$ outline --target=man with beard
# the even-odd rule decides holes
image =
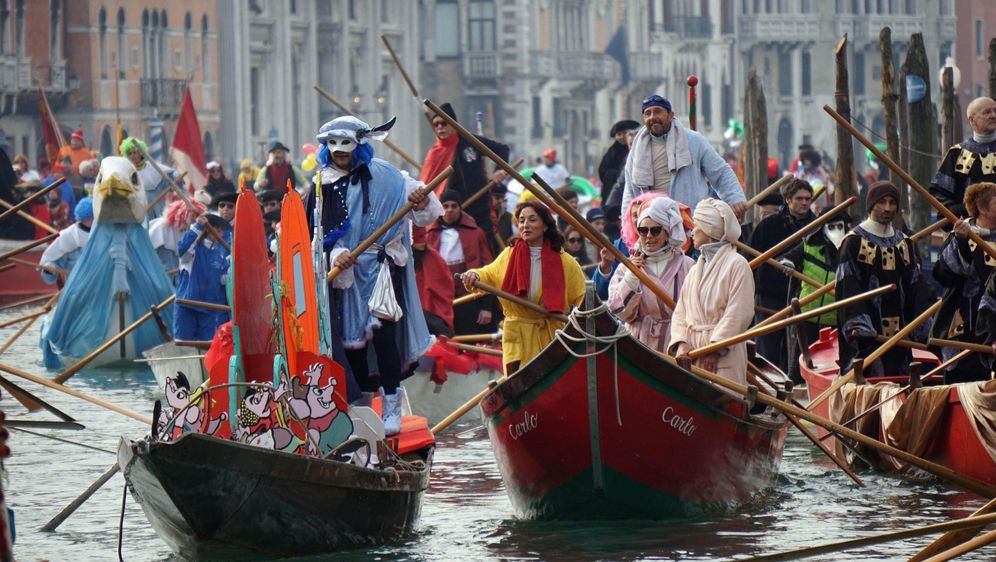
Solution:
[[[966,110],[968,120],[972,128],[972,137],[949,148],[930,186],[930,193],[958,217],[964,217],[966,213],[964,198],[967,186],[981,182],[996,182],[996,101],[987,97],[981,97],[971,101]]]
[[[880,345],[876,340],[877,336],[891,337],[924,310],[930,293],[921,276],[919,260],[913,242],[903,233],[893,228],[892,222],[898,212],[899,189],[888,181],[879,181],[869,187],[866,202],[869,218],[862,222],[845,237],[840,248],[840,261],[837,269],[835,298],[840,301],[872,289],[894,283],[898,288],[873,299],[867,299],[844,308],[837,316],[840,364],[841,372],[847,372],[856,360],[865,357]],[[912,358],[909,348],[895,346],[864,371],[867,376],[899,375],[906,374]],[[910,340],[925,341],[930,328],[924,323],[910,334]]]
[[[782,195],[785,202],[776,214],[767,217],[758,223],[752,235],[749,245],[762,252],[767,251],[805,226],[816,217],[809,208],[812,200],[813,190],[805,180],[793,179],[782,189]],[[788,304],[789,279],[772,265],[763,264],[755,270],[756,304],[771,310],[780,310]],[[759,337],[757,341],[757,351],[784,371],[788,368],[787,346],[785,338],[786,330],[778,330]],[[767,318],[767,314],[758,312],[755,321],[760,322]]]
[[[686,128],[673,114],[670,101],[656,94],[643,99],[641,108],[644,125],[636,134],[624,168],[625,181],[621,209],[628,209],[629,200],[646,191],[664,192],[672,199],[690,208],[696,208],[698,202],[709,197],[711,189],[731,207],[738,219],[742,220],[747,209],[745,195],[732,169],[700,133]]]

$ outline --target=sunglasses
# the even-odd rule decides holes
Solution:
[[[655,237],[660,235],[663,230],[663,226],[656,226],[652,227],[638,227],[637,231],[640,236],[647,236],[648,234]]]
[[[567,239],[568,244],[569,243],[576,244],[582,242],[582,238],[578,237],[571,237]]]

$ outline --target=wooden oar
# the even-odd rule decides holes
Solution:
[[[454,348],[477,353],[495,356],[502,356],[503,354],[502,350],[486,347],[455,342],[448,339],[440,339],[443,343]]]
[[[802,273],[791,267],[785,266],[773,258],[769,258],[764,262],[768,265],[802,282],[817,288],[821,288],[824,284]],[[746,244],[737,240],[734,244],[738,249],[754,257],[760,256],[761,252]]]
[[[908,562],[921,562],[929,557],[946,550],[953,546],[964,542],[975,536],[981,531],[985,524],[974,527],[969,527],[959,530],[954,530],[948,531],[912,557]],[[996,497],[987,503],[972,514],[969,519],[989,514],[996,510]]]
[[[754,269],[768,260],[781,254],[794,245],[802,238],[812,232],[821,227],[826,223],[836,218],[836,215],[857,201],[857,197],[851,197],[821,216],[815,219],[771,248],[765,251],[750,261],[750,268]]]
[[[177,298],[175,302],[179,305],[184,305],[192,307],[196,307],[223,312],[231,312],[231,307],[227,305],[213,303],[195,300]]]
[[[116,462],[107,470],[82,493],[40,529],[43,532],[49,532],[54,531],[101,487],[117,473],[120,465]]]
[[[499,182],[492,178],[486,185],[462,202],[460,207],[465,209],[475,202],[484,195],[490,192],[492,188],[496,186]],[[519,158],[512,165],[513,167],[518,168],[522,165],[525,159]]]
[[[69,276],[71,272],[56,266],[37,263],[32,262],[18,258],[12,257],[6,259],[10,262],[39,270],[43,270],[56,275],[61,275],[67,277]]]
[[[60,235],[56,233],[54,234],[50,234],[42,238],[34,240],[28,243],[8,251],[0,255],[0,262],[4,261],[12,257],[23,253],[43,244],[50,242]]]
[[[913,349],[925,351],[929,351],[929,345],[926,344],[904,339],[895,343],[895,346],[909,349]],[[874,338],[877,343],[886,343],[889,338],[885,336],[879,335]]]
[[[184,203],[193,214],[200,215],[200,210],[194,205],[184,190],[178,186],[174,180],[168,176],[155,160],[150,157],[148,153],[144,150],[139,145],[135,144],[135,148],[145,160],[147,164],[151,166]],[[225,240],[221,234],[214,226],[209,223],[205,223],[202,228],[223,247],[227,251],[231,251],[230,245]]]
[[[868,369],[876,360],[887,352],[899,341],[905,339],[907,335],[924,322],[933,316],[940,307],[942,301],[938,300],[911,322],[902,328],[885,343],[871,353],[862,361],[863,369]],[[842,386],[854,378],[854,369],[851,369],[847,374],[839,377],[822,393],[810,402],[807,408],[810,411],[827,399]]]
[[[477,289],[509,301],[538,313],[560,321],[565,323],[569,320],[566,315],[552,312],[538,304],[528,300],[483,283],[479,281],[474,281],[473,286]],[[454,275],[459,277],[459,274]]]
[[[131,418],[141,422],[149,426],[152,422],[151,418],[145,417],[126,409],[117,406],[50,380],[24,371],[15,367],[0,363],[0,370],[31,381],[92,403],[109,410]]]
[[[935,338],[929,338],[928,345],[942,347],[949,347],[957,349],[965,350],[992,355],[994,354],[993,347],[989,345],[945,339]]]
[[[692,350],[687,355],[693,359],[730,347],[732,345],[787,327],[792,324],[825,314],[867,299],[896,289],[896,284],[890,284],[820,307],[802,313],[773,323],[763,327],[751,329],[730,338]]]
[[[400,60],[389,41],[386,35],[382,34],[381,38],[391,57],[396,66],[399,70],[403,78],[414,98],[418,101],[419,97],[418,91],[409,75],[403,66]],[[431,128],[432,125],[432,121],[428,111],[424,111],[423,114]]]
[[[7,271],[16,267],[16,263],[10,263],[8,264],[0,265],[0,273]]]
[[[786,174],[757,194],[746,202],[747,209],[759,202],[772,193],[778,190],[788,181],[794,177],[792,174]]]
[[[12,216],[35,201],[44,196],[51,191],[57,188],[66,181],[66,177],[62,177],[54,181],[54,182],[34,193],[12,207],[8,209],[0,215],[0,222],[1,222]]]
[[[0,354],[3,354],[21,335],[27,331],[40,316],[36,316],[21,326],[0,348]],[[58,292],[50,296],[50,300],[45,305],[44,310],[50,310],[58,298],[59,294]],[[23,402],[21,403],[30,409],[29,410],[33,411],[36,409]]]
[[[911,176],[877,147],[842,116],[827,105],[822,108],[842,127],[848,131],[851,135],[868,148],[879,160],[887,166],[912,188],[942,216],[946,218],[953,224],[957,223],[959,219],[947,207],[942,204]],[[996,248],[987,243],[973,229],[968,229],[967,233],[968,237],[986,252],[991,258],[996,259]]]
[[[945,562],[952,559],[992,543],[996,541],[996,531],[991,531],[983,535],[968,541],[934,556],[924,562]]]
[[[40,220],[34,216],[21,210],[16,210],[17,215],[37,226],[51,233],[57,233],[60,231],[51,225]],[[0,198],[0,205],[9,210],[14,208],[14,205]]]
[[[489,381],[485,388],[467,402],[445,418],[431,429],[431,434],[436,435],[443,430],[456,421],[471,409],[475,407],[479,402],[499,384],[499,380],[507,378],[502,376],[502,379]]]
[[[815,445],[850,478],[860,487],[864,487],[864,483],[850,468],[844,461],[840,459],[810,430],[801,423],[798,418],[786,413],[786,417],[790,422],[797,429]],[[753,375],[748,373],[749,378],[757,377],[773,388],[779,388],[760,369],[748,361],[748,369],[753,371]],[[770,393],[759,384],[755,383],[760,391],[770,395]],[[791,398],[790,402],[795,402]]]
[[[49,298],[54,294],[58,294],[58,290],[54,293],[47,293],[25,299],[4,305],[0,306],[0,310],[5,310],[22,306],[45,300]]]
[[[177,346],[181,346],[192,347],[200,349],[209,349],[213,341],[186,340],[173,340]]]
[[[911,388],[911,385],[907,384],[888,397],[871,406],[843,423],[843,425],[848,426],[861,419],[865,416],[877,410],[890,401],[902,395]],[[969,350],[965,350],[946,361],[919,378],[919,383],[924,383],[931,377],[941,372],[952,364],[962,359],[973,352]],[[820,439],[825,440],[833,436],[829,434]]]
[[[147,215],[158,203],[164,199],[171,190],[165,190],[165,189],[157,195],[152,202],[147,205],[143,214]],[[188,172],[184,170],[176,179],[177,183],[181,182],[187,174]]]
[[[820,299],[826,294],[834,290],[836,285],[836,281],[832,281],[799,300],[800,306],[805,306]],[[758,328],[769,325],[782,319],[788,316],[792,313],[792,307],[788,306],[755,325],[754,328]]]
[[[0,386],[10,394],[16,398],[30,410],[33,409],[42,408],[54,415],[64,422],[76,423],[75,418],[63,412],[37,396],[2,376],[0,376]],[[5,424],[10,425],[12,420],[6,419]],[[84,427],[80,426],[72,429],[81,429]],[[36,404],[37,406],[28,406],[28,404]]]
[[[364,240],[354,249],[350,253],[353,259],[356,259],[379,239],[386,232],[407,215],[415,206],[412,202],[408,201],[383,224],[378,227],[371,235]],[[449,177],[453,170],[453,166],[448,166],[429,183],[420,188],[421,192],[426,195],[431,194],[440,183]],[[334,266],[329,272],[327,276],[327,282],[331,283],[341,272],[339,266]]]
[[[153,311],[150,310],[120,332],[102,344],[88,355],[67,369],[52,380],[60,385],[80,371],[95,358],[136,329],[143,323],[153,317]],[[175,295],[171,295],[161,303],[152,308],[156,311],[163,309],[175,300]]]
[[[47,310],[42,309],[34,312],[17,317],[13,319],[2,322],[0,322],[0,329],[28,320],[41,316],[47,313]]]
[[[495,333],[487,334],[476,334],[458,335],[447,338],[449,341],[456,342],[470,343],[473,342],[490,342],[499,341],[503,335],[500,331]]]
[[[384,139],[382,142],[400,156],[417,170],[421,170],[421,163],[416,160],[389,139]],[[356,117],[358,117],[330,93],[316,84],[313,87],[316,91],[330,102],[338,107],[344,114]]]
[[[430,100],[426,99],[423,103],[449,124],[468,142],[482,154],[489,158],[532,193],[538,200],[560,216],[599,247],[607,249],[619,263],[633,273],[641,282],[647,288],[670,309],[674,311],[675,305],[673,298],[664,291],[657,281],[651,279],[642,269],[637,267],[602,233],[596,230],[572,207],[567,202],[561,194],[552,188],[539,175],[534,175],[533,179],[539,188],[520,174],[517,170],[488,147],[469,131]]]
[[[453,307],[487,296],[486,293],[475,292],[457,298],[453,300]]]
[[[873,536],[816,546],[780,553],[744,559],[750,562],[768,562],[788,560],[793,560],[868,546],[888,542],[912,538],[935,533],[988,525],[996,523],[996,513],[975,518],[966,518],[905,530],[886,533]]]
[[[943,218],[938,221],[924,228],[911,236],[910,239],[915,242],[922,238],[931,234],[935,231],[951,224],[947,218]]]

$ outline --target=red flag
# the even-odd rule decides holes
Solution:
[[[39,103],[41,116],[42,134],[46,156],[49,162],[54,165],[57,161],[57,156],[60,148],[66,144],[64,137],[53,114],[52,113],[43,90],[39,87]]]
[[[194,190],[201,189],[206,185],[206,169],[205,154],[200,130],[189,87],[187,87],[182,104],[170,152],[177,173],[187,172],[187,180]]]

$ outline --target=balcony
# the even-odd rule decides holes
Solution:
[[[769,14],[762,16],[741,16],[738,21],[739,29],[739,38],[746,41],[775,42],[813,41],[818,38],[820,30],[820,20],[811,14]]]
[[[471,51],[463,54],[462,59],[462,71],[464,79],[470,80],[477,79],[495,79],[499,77],[501,73],[501,53],[494,51]]]
[[[675,34],[683,38],[711,38],[713,35],[713,23],[709,16],[679,16],[667,18],[664,23],[654,24],[651,25],[651,31],[655,34]]]
[[[167,115],[177,115],[182,103],[187,84],[185,80],[175,79],[141,79],[141,107],[157,108],[160,114]]]
[[[567,80],[575,80],[601,82],[619,81],[621,72],[618,61],[603,53],[585,52],[532,51],[530,69],[534,76]]]

